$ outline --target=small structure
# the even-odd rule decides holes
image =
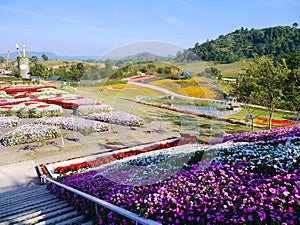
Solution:
[[[188,71],[184,71],[177,77],[181,79],[186,79],[190,77],[190,73]]]
[[[28,79],[30,78],[29,69],[29,60],[27,56],[26,58],[26,54],[25,45],[23,45],[23,56],[21,56],[19,46],[20,45],[16,44],[16,48],[18,52],[18,56],[17,58],[19,70],[20,76],[24,79]]]

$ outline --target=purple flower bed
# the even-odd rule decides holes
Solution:
[[[232,134],[222,137],[209,141],[209,144],[213,144],[227,142],[227,141],[238,142],[249,142],[266,141],[278,139],[285,137],[289,137],[300,136],[300,124],[284,127],[274,128],[270,130],[262,130],[251,132],[246,132],[242,133]]]
[[[152,185],[140,186],[119,185],[99,175],[97,171],[90,171],[80,174],[74,174],[66,177],[58,178],[60,182],[127,209],[143,216],[160,222],[164,224],[300,224],[300,169],[279,169],[274,172],[274,168],[270,167],[271,173],[265,171],[264,175],[259,171],[250,170],[248,162],[240,162],[231,164],[219,165],[213,162],[210,167],[204,167],[199,163],[187,166],[166,180],[158,182]],[[117,214],[102,208],[98,212],[97,219],[99,224],[132,224],[132,221],[128,221]],[[80,198],[75,198],[70,194],[65,192],[63,196],[58,189],[53,188],[52,191],[84,209],[86,213],[90,214],[94,205]]]

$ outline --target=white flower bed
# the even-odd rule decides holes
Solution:
[[[25,143],[29,143],[55,138],[59,136],[59,127],[51,125],[33,124],[27,124],[16,128],[14,131],[9,132],[5,134],[1,140],[2,145],[7,146],[11,146]]]
[[[98,105],[81,105],[76,109],[75,114],[75,115],[80,116],[84,116],[95,113],[106,112],[111,112],[112,110],[112,108],[106,105],[102,104]]]
[[[8,109],[0,108],[0,115],[9,116],[17,116],[23,118],[39,118],[45,116],[60,116],[63,114],[63,110],[61,106],[56,105],[52,104],[48,104],[41,102],[37,103],[28,105],[27,107],[25,103],[16,104],[10,109]]]
[[[181,169],[189,160],[195,150],[199,146],[196,144],[188,144],[180,146],[174,147],[161,150],[153,151],[136,155],[112,162],[108,164],[101,166],[99,170],[99,174],[108,178],[118,183],[123,184],[144,184],[149,181],[149,183],[154,181],[161,180],[165,179]],[[100,169],[103,168],[104,170]]]
[[[44,89],[40,89],[36,92],[33,92],[28,96],[33,97],[42,97],[42,98],[46,96],[48,97],[50,96],[62,94],[67,94],[69,93],[58,89],[50,88],[42,88]]]
[[[89,115],[86,117],[87,119],[100,121],[127,126],[140,126],[144,124],[144,119],[138,116],[134,115],[121,111],[113,111],[109,113],[102,112],[104,113],[96,113]]]
[[[100,122],[98,121],[93,121],[81,118],[71,117],[45,117],[35,120],[35,123],[40,124],[49,124],[58,126],[63,129],[71,130],[80,132],[85,135],[87,135],[91,133],[107,131],[109,128],[109,124]]]
[[[263,165],[272,164],[276,168],[281,168],[300,167],[300,142],[299,137],[289,137],[287,138],[279,139],[280,143],[275,143],[279,140],[267,142],[257,142],[253,144],[248,143],[243,145],[239,144],[239,145],[232,144],[232,146],[228,147],[217,149],[217,156],[214,160],[223,164],[228,163],[245,161],[250,162],[251,167],[253,168],[258,165]]]
[[[21,124],[22,120],[18,117],[14,116],[9,116],[11,117],[0,117],[0,128],[8,128],[18,126]]]

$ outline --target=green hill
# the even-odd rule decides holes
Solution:
[[[300,48],[300,30],[295,26],[291,27],[287,26],[275,26],[277,27],[272,27],[260,29],[253,29],[249,30],[246,28],[242,28],[226,35],[221,35],[216,39],[207,41],[202,44],[196,43],[194,47],[189,49],[189,51],[185,51],[179,58],[193,57],[190,60],[194,58],[200,59],[206,61],[212,61],[222,63],[228,63],[237,61],[243,58],[251,58],[255,52],[260,56],[265,55],[272,57],[277,57],[282,53],[291,54]],[[195,56],[190,56],[192,52]]]

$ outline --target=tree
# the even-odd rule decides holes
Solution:
[[[32,63],[36,63],[38,61],[38,57],[36,56],[32,56],[30,59],[31,64]]]
[[[42,58],[45,62],[46,61],[48,60],[48,56],[46,54],[42,54]]]
[[[0,56],[0,63],[4,63],[5,60],[3,56]]]
[[[292,26],[293,28],[297,28],[298,27],[298,23],[296,22],[294,22]]]
[[[249,104],[253,104],[260,105],[266,107],[269,112],[269,130],[272,126],[273,111],[282,105],[282,99],[284,92],[285,88],[284,84],[288,76],[288,69],[284,61],[280,63],[280,62],[273,60],[268,59],[264,57],[258,57],[258,55],[254,55],[254,59],[253,63],[250,68],[244,76],[243,79],[239,79],[234,89],[233,93],[238,97],[239,101],[246,103],[249,107],[248,111],[252,119],[252,125],[253,123],[253,112],[251,112]]]
[[[35,63],[30,66],[30,72],[33,76],[37,76],[47,78],[49,74],[49,72],[47,68],[47,67],[42,64],[38,63]]]

